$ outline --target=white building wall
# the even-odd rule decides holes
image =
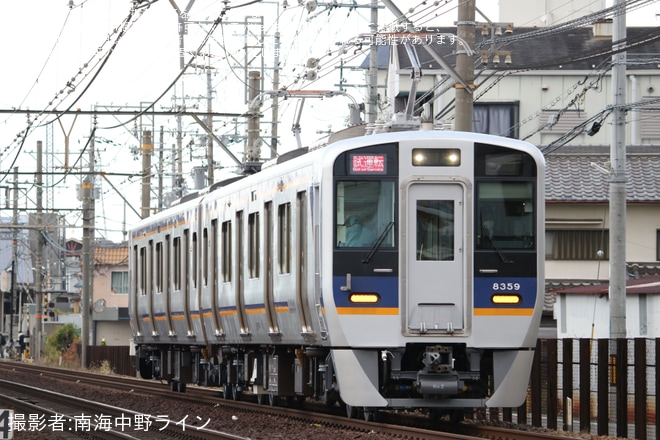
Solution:
[[[95,321],[97,340],[92,342],[92,344],[101,345],[102,338],[105,338],[106,345],[111,346],[126,346],[130,345],[129,342],[132,338],[132,333],[129,321]]]
[[[584,16],[598,11],[602,9],[606,6],[604,0],[597,1],[587,0],[576,0],[572,1],[558,0],[530,1],[521,2],[521,0],[499,0],[500,8],[499,21],[513,22],[515,26],[538,26],[538,27],[554,25]]]
[[[627,208],[626,229],[626,262],[656,262],[656,245],[653,239],[660,228],[660,204],[628,204]],[[605,204],[546,204],[546,229],[609,229],[609,206]],[[609,260],[572,261],[546,259],[546,279],[609,280]],[[587,220],[594,220],[588,225],[583,224]]]
[[[610,337],[609,324],[609,303],[607,295],[571,294],[560,294],[554,307],[554,317],[557,321],[557,338],[591,338],[598,339]],[[628,295],[626,302],[626,318],[627,338],[635,338],[639,337],[650,338],[660,337],[660,328],[657,324],[660,320],[660,295]],[[646,306],[640,309],[640,300],[643,296],[642,301],[646,301]],[[644,326],[639,324],[646,321]]]

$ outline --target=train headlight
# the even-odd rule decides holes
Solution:
[[[499,305],[513,305],[521,303],[521,298],[519,295],[511,294],[497,294],[492,296],[492,303]]]
[[[452,167],[461,166],[461,153],[460,149],[452,148],[414,148],[412,151],[412,166],[431,166]]]
[[[364,304],[374,304],[380,302],[380,296],[375,293],[354,293],[349,296],[349,300],[351,303]]]

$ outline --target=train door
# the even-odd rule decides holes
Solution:
[[[219,309],[219,304],[218,297],[219,291],[218,286],[220,281],[218,276],[219,246],[219,241],[218,220],[214,218],[211,222],[211,234],[209,246],[207,253],[207,273],[209,279],[205,281],[211,285],[209,287],[210,293],[212,316],[212,321],[214,325],[214,332],[215,336],[220,336],[224,334],[222,325],[218,311]]]
[[[465,209],[464,190],[461,185],[453,183],[435,183],[417,182],[409,185],[406,210],[407,214],[406,220],[408,237],[406,250],[407,260],[406,289],[407,301],[405,324],[408,332],[417,334],[432,333],[452,333],[464,330],[465,284],[465,249],[463,235]]]
[[[245,281],[244,277],[245,273],[245,263],[244,259],[246,254],[244,236],[244,216],[243,211],[236,211],[236,259],[237,263],[235,267],[236,274],[235,297],[235,301],[236,305],[238,322],[241,336],[249,336],[249,329],[247,319],[245,312],[245,302],[244,295]]]
[[[297,247],[296,252],[299,263],[298,275],[296,281],[296,295],[301,328],[301,334],[306,337],[311,337],[313,331],[311,321],[311,312],[309,309],[307,299],[309,294],[308,289],[308,266],[309,262],[307,257],[308,243],[308,217],[307,194],[304,190],[297,194],[297,235],[296,239]]]
[[[172,257],[172,238],[170,234],[165,235],[164,247],[165,246],[162,263],[164,272],[163,291],[165,297],[164,301],[165,307],[165,315],[168,326],[168,336],[176,336],[172,319],[172,270],[169,262]]]
[[[146,298],[148,302],[148,309],[149,317],[152,327],[152,336],[156,336],[158,335],[154,309],[153,266],[154,244],[153,240],[148,240],[148,247],[143,248],[142,260],[144,261],[144,264],[142,276],[144,277],[145,282],[144,282]]]
[[[265,220],[264,237],[264,259],[265,263],[264,284],[264,301],[266,312],[266,316],[269,328],[268,331],[269,335],[276,338],[280,336],[279,326],[277,321],[277,317],[275,309],[274,290],[274,246],[275,228],[273,212],[273,203],[270,201],[265,204],[264,211]]]
[[[133,245],[131,250],[130,267],[130,274],[131,278],[130,289],[130,297],[129,314],[134,335],[139,336],[143,336],[142,323],[140,319],[141,313],[139,306],[139,295],[142,295],[139,282],[141,281],[138,270],[140,266],[139,263],[139,251],[137,245]]]

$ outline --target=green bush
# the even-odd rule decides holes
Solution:
[[[62,361],[62,356],[75,344],[80,343],[80,329],[76,328],[73,324],[69,323],[60,327],[49,336],[46,338],[46,346],[44,352],[46,362],[50,363]]]

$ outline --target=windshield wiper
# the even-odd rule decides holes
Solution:
[[[365,264],[369,263],[373,256],[379,248],[388,232],[391,230],[395,223],[392,221],[386,227],[375,242],[367,256],[362,260],[362,263]]]
[[[502,263],[509,264],[515,262],[506,257],[495,243],[493,237],[491,233],[486,226],[482,222],[482,232],[489,241],[492,249],[496,252],[500,259]]]

